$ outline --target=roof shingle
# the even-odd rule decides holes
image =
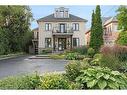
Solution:
[[[38,19],[37,22],[41,21],[48,22],[61,21],[65,22],[68,21],[82,21],[87,22],[87,20],[79,17],[77,16],[75,16],[71,14],[69,14],[69,18],[56,18],[55,19],[54,14],[50,14],[52,15],[49,15],[45,17]]]

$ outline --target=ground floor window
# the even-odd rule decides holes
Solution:
[[[45,46],[46,48],[50,48],[51,46],[51,38],[45,38]]]
[[[78,47],[79,45],[79,38],[73,38],[73,45],[74,47]]]

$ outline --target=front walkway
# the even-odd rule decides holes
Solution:
[[[41,74],[47,72],[62,72],[64,71],[64,67],[68,61],[66,60],[61,60],[45,59],[29,59],[30,56],[24,56],[20,57],[14,58],[3,60],[0,61],[0,78],[6,77],[8,76],[12,76],[20,74],[33,73],[36,71],[40,73]]]

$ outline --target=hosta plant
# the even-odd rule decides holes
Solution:
[[[79,83],[80,83],[80,87],[83,89],[127,89],[127,78],[124,74],[120,73],[117,71],[112,71],[112,70],[108,68],[103,68],[99,67],[95,66],[97,67],[91,67],[87,69],[80,71],[83,73],[78,77],[76,78],[76,82]]]
[[[78,56],[78,53],[69,53],[67,54],[66,55],[66,59],[69,60],[76,60]]]

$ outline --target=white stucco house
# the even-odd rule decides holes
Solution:
[[[87,20],[71,14],[70,13],[68,8],[60,7],[61,8],[56,8],[53,14],[51,14],[45,17],[43,17],[37,20],[38,26],[38,28],[34,29],[33,28],[34,37],[33,41],[34,47],[36,52],[41,53],[43,49],[51,48],[53,52],[54,51],[62,51],[74,48],[75,47],[77,47],[85,45],[85,38],[86,24]]]

